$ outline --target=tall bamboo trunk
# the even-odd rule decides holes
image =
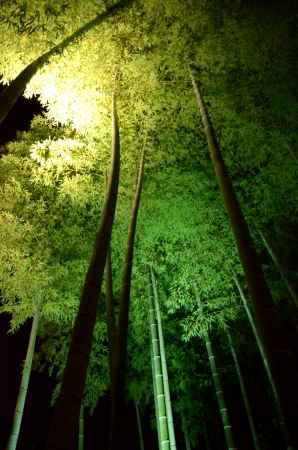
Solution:
[[[261,355],[265,370],[266,371],[271,388],[278,418],[280,426],[281,431],[287,446],[287,450],[297,450],[291,446],[288,431],[283,413],[280,402],[280,400],[276,386],[274,377],[272,373],[270,365],[268,361],[266,353],[265,354],[263,343],[255,324],[255,322],[251,312],[246,298],[239,282],[235,274],[233,278],[238,290],[245,310],[253,332],[259,351]]]
[[[84,450],[84,407],[82,404],[80,410],[79,427],[79,431],[78,446],[78,450]]]
[[[27,395],[31,372],[33,359],[38,328],[39,324],[40,314],[40,306],[38,306],[33,318],[28,346],[22,374],[21,382],[18,395],[12,426],[11,433],[7,445],[7,450],[15,450],[17,446],[23,415],[26,398]]]
[[[157,392],[155,374],[154,359],[153,355],[152,340],[152,336],[150,339],[150,350],[151,366],[152,372],[153,388],[154,400],[155,416],[157,432],[158,442],[158,446],[159,450],[161,450],[161,436],[160,431],[159,416],[158,411],[157,396]],[[149,327],[151,331],[151,322],[149,322]]]
[[[236,371],[241,390],[243,400],[251,432],[255,450],[259,450],[261,449],[255,427],[251,409],[246,390],[242,373],[238,359],[233,343],[231,335],[227,329],[227,333],[229,344],[230,350],[233,358]]]
[[[135,400],[135,406],[137,422],[138,432],[139,436],[140,450],[144,450],[144,442],[142,426],[140,414],[138,403]]]
[[[186,450],[191,450],[191,446],[189,437],[187,433],[188,432],[184,432],[185,446]]]
[[[210,154],[219,186],[222,193],[225,207],[230,220],[232,230],[235,237],[239,255],[246,279],[256,316],[257,327],[264,345],[264,349],[275,380],[277,390],[279,394],[281,407],[287,420],[287,424],[291,432],[292,443],[298,448],[297,418],[298,400],[297,372],[297,363],[292,355],[291,359],[288,354],[292,343],[286,335],[274,306],[271,294],[265,281],[264,275],[246,222],[236,196],[226,167],[210,120],[199,88],[191,72],[192,82],[196,97],[198,108],[201,114]]]
[[[0,125],[5,119],[12,108],[19,98],[24,92],[27,86],[32,78],[38,70],[48,63],[51,57],[58,54],[61,54],[66,47],[76,41],[94,27],[98,25],[107,19],[115,15],[119,11],[128,6],[133,0],[122,0],[108,8],[107,10],[100,14],[77,30],[58,44],[31,63],[0,93]]]
[[[284,269],[282,265],[276,255],[272,247],[269,243],[268,239],[266,238],[261,230],[259,230],[259,233],[264,244],[272,260],[280,274],[281,277],[285,284],[290,295],[295,306],[298,307],[298,299],[297,295],[288,279]]]
[[[117,198],[120,166],[120,148],[118,123],[115,102],[113,98],[112,133],[112,159],[108,187],[102,212],[100,224],[81,295],[81,299],[72,334],[71,343],[63,376],[61,390],[55,407],[48,440],[45,450],[73,450],[76,442],[76,431],[79,420],[80,410],[92,341],[92,335],[96,319],[97,305],[105,267],[107,250],[109,245],[114,217]]]
[[[133,260],[134,243],[137,221],[139,207],[142,188],[144,169],[144,159],[145,143],[142,150],[137,180],[137,184],[132,207],[130,224],[129,225],[127,246],[126,250],[123,273],[120,296],[120,305],[119,316],[115,339],[115,350],[113,353],[113,368],[111,392],[112,393],[111,410],[110,435],[110,450],[118,450],[122,447],[121,438],[119,431],[120,420],[121,416],[121,408],[124,398],[125,376],[125,367],[127,347],[127,340],[129,312],[131,279]]]
[[[204,333],[204,338],[211,370],[220,412],[223,425],[224,433],[228,450],[236,450],[236,447],[234,443],[234,439],[232,431],[232,427],[230,421],[222,387],[216,364],[212,346],[208,331],[206,329]],[[201,313],[203,316],[203,309],[196,285],[194,285],[194,289],[198,306]]]
[[[149,302],[150,307],[149,312],[150,322],[151,342],[152,350],[153,370],[156,394],[156,403],[158,423],[159,437],[159,450],[170,450],[170,445],[168,429],[168,425],[166,411],[166,404],[162,371],[160,349],[160,345],[158,335],[158,328],[156,318],[156,313],[152,296],[150,289]],[[149,278],[149,287],[151,284]]]
[[[115,345],[115,341],[116,329],[114,308],[113,289],[112,271],[111,252],[111,247],[109,246],[107,253],[105,272],[106,280],[106,303],[107,323],[108,345],[109,370],[110,374],[110,383],[112,383],[112,379],[113,355]]]
[[[162,326],[161,321],[161,317],[158,296],[157,290],[156,281],[152,268],[150,268],[151,280],[152,285],[153,289],[154,302],[156,313],[158,332],[160,347],[161,360],[162,370],[164,385],[164,389],[166,405],[166,409],[168,425],[168,429],[170,442],[170,446],[171,450],[176,450],[176,443],[172,410],[169,385],[166,357]]]

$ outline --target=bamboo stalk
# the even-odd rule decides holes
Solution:
[[[264,350],[263,343],[256,327],[254,319],[249,308],[248,303],[241,286],[236,275],[234,273],[233,279],[239,293],[250,324],[258,347],[271,388],[276,409],[279,421],[281,431],[284,437],[284,439],[287,445],[287,450],[294,450],[294,447],[290,444],[290,440],[282,409],[281,406],[279,397],[275,382],[266,354]]]
[[[204,334],[204,338],[211,370],[220,412],[227,446],[229,450],[236,450],[236,447],[234,443],[234,439],[232,429],[224,396],[220,378],[218,373],[214,355],[211,341],[207,330],[205,330],[203,334]],[[194,284],[194,289],[199,310],[203,316],[203,310],[201,302],[196,284]]]
[[[0,126],[19,98],[24,92],[28,84],[38,70],[44,67],[54,55],[61,54],[65,48],[66,48],[71,44],[76,42],[90,30],[116,14],[120,11],[129,6],[132,2],[132,0],[123,0],[120,2],[113,5],[108,9],[97,15],[91,20],[78,29],[69,36],[64,39],[58,44],[37,58],[22,70],[18,76],[0,93]]]
[[[160,347],[161,360],[163,377],[164,385],[164,390],[165,396],[168,427],[169,432],[170,446],[171,450],[176,450],[176,445],[174,425],[170,395],[169,383],[165,349],[163,333],[161,321],[161,316],[159,303],[156,282],[152,268],[150,268],[151,280],[152,285],[153,289],[154,303],[156,314]]]
[[[154,375],[156,390],[156,394],[158,414],[158,419],[160,434],[160,450],[170,450],[170,443],[169,438],[167,418],[166,411],[166,403],[164,391],[164,384],[163,380],[161,360],[160,351],[160,345],[158,337],[158,329],[156,321],[156,313],[151,294],[149,297],[150,307],[149,311],[150,323],[151,339],[152,347],[153,363]]]
[[[112,363],[113,367],[111,391],[112,397],[111,405],[109,446],[110,450],[118,450],[119,445],[121,448],[121,437],[119,431],[119,426],[121,418],[121,404],[124,400],[125,378],[125,368],[127,349],[127,342],[129,318],[130,295],[131,285],[131,279],[133,263],[134,245],[138,214],[141,196],[144,174],[145,152],[145,145],[146,141],[144,139],[144,144],[142,148],[140,161],[137,176],[137,182],[133,199],[130,222],[129,224],[127,244],[123,266],[123,270],[120,295],[119,317],[114,340],[115,342],[115,348],[113,352],[113,359]]]
[[[191,450],[191,446],[189,437],[187,433],[185,432],[184,431],[185,446],[186,450]]]
[[[80,413],[79,426],[79,433],[78,446],[78,450],[84,450],[84,407],[85,406],[81,405]]]
[[[157,395],[156,384],[154,368],[153,352],[152,347],[152,342],[150,342],[150,346],[151,350],[150,349],[151,365],[152,372],[153,386],[154,401],[155,411],[156,423],[158,438],[158,446],[159,450],[161,450],[161,445],[160,426],[158,416],[158,412]],[[149,328],[151,327],[151,323],[149,323]]]
[[[244,403],[247,416],[251,432],[254,444],[255,450],[260,450],[260,446],[258,437],[256,431],[253,418],[251,409],[246,390],[242,373],[238,359],[229,330],[227,330],[227,334],[231,353],[233,358],[237,375],[241,390],[242,396]]]
[[[294,289],[288,279],[284,270],[284,269],[276,255],[272,247],[269,243],[267,238],[266,238],[261,230],[259,230],[259,233],[268,253],[280,274],[281,277],[285,284],[290,295],[295,306],[298,307],[298,299],[297,295],[294,290]]]
[[[140,413],[138,405],[138,404],[135,400],[135,406],[137,422],[139,437],[140,446],[140,450],[144,450],[144,441],[142,427]]]
[[[91,347],[93,330],[96,320],[97,306],[104,274],[107,250],[109,246],[114,218],[117,199],[120,167],[120,146],[118,120],[116,109],[115,99],[113,96],[112,113],[112,159],[108,186],[102,211],[99,226],[81,294],[79,309],[75,321],[65,369],[63,375],[60,393],[54,409],[53,417],[45,450],[68,450],[76,446],[77,438],[77,428],[79,419],[81,403],[83,395]]]
[[[38,305],[35,313],[33,319],[27,351],[22,374],[21,382],[18,395],[12,426],[11,433],[7,445],[7,450],[15,450],[17,446],[24,410],[27,395],[31,372],[34,353],[36,340],[40,317],[41,309],[40,305]]]
[[[113,370],[112,369],[113,365],[113,361],[114,355],[113,354],[115,343],[115,339],[116,329],[114,308],[113,287],[112,272],[111,251],[111,247],[109,246],[107,253],[105,272],[106,284],[106,303],[107,323],[108,345],[109,370],[110,374],[110,383],[112,383]]]
[[[287,422],[287,426],[291,433],[290,437],[294,446],[298,448],[297,416],[298,398],[298,387],[297,383],[298,365],[293,355],[290,358],[289,353],[293,346],[292,342],[285,332],[280,317],[274,307],[271,293],[266,281],[249,229],[238,200],[218,143],[200,88],[196,82],[191,71],[191,78],[198,108],[200,112],[208,145],[210,156],[222,196],[225,208],[228,215],[242,265],[255,312],[257,327],[263,342],[263,348],[275,380],[276,389],[278,393],[283,414]]]

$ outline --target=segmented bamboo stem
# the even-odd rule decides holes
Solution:
[[[212,346],[208,331],[206,329],[203,333],[209,361],[215,389],[220,412],[227,446],[229,450],[236,450],[236,447],[234,443],[234,439],[232,431],[232,427],[230,421],[227,408],[219,375],[218,373]],[[198,306],[201,313],[203,315],[203,310],[197,287],[194,283],[194,289]]]
[[[234,273],[233,279],[238,290],[245,310],[253,332],[259,351],[261,355],[265,370],[267,374],[269,382],[271,386],[274,401],[276,408],[281,430],[287,445],[287,450],[294,450],[290,443],[289,445],[290,440],[288,431],[286,425],[280,402],[278,393],[276,387],[274,378],[265,352],[261,338],[257,329],[255,323],[254,319],[252,315],[245,296],[241,286],[236,275]]]
[[[34,315],[31,329],[30,336],[25,360],[23,370],[17,401],[12,426],[11,433],[8,442],[7,446],[7,450],[15,450],[17,446],[23,415],[26,398],[27,395],[30,378],[33,359],[38,328],[41,310],[39,305]]]
[[[156,281],[152,268],[150,268],[151,280],[153,290],[154,298],[154,303],[156,314],[158,330],[158,334],[160,347],[161,360],[164,388],[168,426],[170,445],[171,450],[176,450],[176,442],[175,435],[173,418],[171,402],[167,367],[166,356],[164,341],[162,326],[161,321],[161,315],[160,311]]]
[[[149,312],[150,320],[151,341],[152,349],[154,375],[156,391],[156,399],[158,414],[158,419],[160,434],[160,450],[170,450],[170,443],[169,438],[167,418],[166,409],[166,403],[164,389],[164,384],[162,370],[160,351],[160,345],[158,335],[158,329],[156,321],[156,313],[151,295],[149,296],[150,306]]]

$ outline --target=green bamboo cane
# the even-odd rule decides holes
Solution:
[[[110,242],[117,199],[120,164],[120,146],[118,121],[115,98],[113,94],[112,111],[112,159],[107,192],[106,192],[98,229],[81,293],[79,307],[74,324],[65,368],[63,373],[60,393],[55,406],[45,449],[50,450],[68,450],[77,444],[77,430],[79,419],[81,403],[83,397],[92,341],[92,336],[96,320],[98,302],[100,295],[106,260],[106,254]]]
[[[156,423],[158,438],[158,446],[159,450],[161,450],[161,444],[160,446],[161,441],[160,432],[160,427],[158,417],[158,411],[157,398],[156,383],[154,369],[154,364],[152,347],[152,343],[150,341],[150,351],[151,363],[152,375],[153,385],[154,401],[155,411]]]
[[[245,386],[242,373],[238,359],[229,330],[227,330],[227,334],[231,353],[233,358],[237,375],[241,390],[243,400],[251,432],[254,444],[255,450],[260,450],[260,446],[258,437],[256,431],[253,418],[252,413]]]
[[[152,268],[150,268],[151,279],[152,287],[153,287],[154,303],[156,314],[158,330],[158,334],[160,347],[161,360],[162,370],[164,385],[164,389],[166,405],[166,409],[168,426],[170,445],[171,450],[176,450],[176,445],[175,434],[170,394],[168,375],[166,357],[162,326],[161,321],[161,315],[160,310],[157,290],[156,281]]]
[[[185,446],[186,450],[191,450],[191,446],[189,437],[187,432],[184,432]]]
[[[155,381],[156,389],[156,393],[158,413],[158,419],[160,430],[160,450],[170,450],[170,445],[168,429],[166,410],[166,406],[164,390],[164,385],[162,372],[160,350],[160,346],[158,336],[158,330],[156,320],[156,313],[151,295],[149,296],[150,306],[149,314],[150,316],[150,325],[152,345],[153,363]]]
[[[280,405],[287,423],[295,448],[298,448],[298,437],[297,428],[294,424],[296,419],[298,391],[297,376],[297,363],[293,357],[289,358],[288,351],[294,346],[292,341],[283,330],[283,325],[280,316],[274,307],[271,292],[265,280],[264,274],[246,221],[242,211],[224,160],[200,88],[191,71],[191,78],[196,98],[198,109],[201,115],[210,155],[228,216],[235,239],[240,259],[245,275],[248,288],[254,308],[257,327],[263,343],[263,347],[272,372],[279,397]]]
[[[265,370],[267,374],[269,382],[271,386],[274,401],[276,408],[281,430],[285,441],[287,445],[287,450],[295,450],[290,443],[289,445],[290,440],[289,435],[285,421],[280,402],[278,393],[276,387],[275,381],[267,358],[264,349],[262,340],[256,327],[255,322],[249,307],[248,308],[248,303],[241,286],[235,273],[233,279],[235,284],[237,288],[249,321],[257,344],[259,351],[261,355]]]
[[[226,442],[227,444],[228,450],[236,450],[236,447],[234,443],[234,439],[232,429],[224,396],[219,375],[217,369],[215,359],[213,352],[212,345],[210,340],[208,331],[205,329],[204,334],[205,343],[207,351],[214,384],[219,407],[223,425]],[[199,297],[197,286],[194,283],[194,289],[198,306],[201,314],[203,314],[201,301]]]
[[[140,413],[138,405],[138,404],[135,400],[135,408],[136,412],[137,422],[139,437],[140,446],[140,450],[144,450],[144,441],[142,427]]]
[[[78,450],[84,450],[84,407],[85,406],[81,405],[79,423],[79,433],[78,446]]]
[[[32,324],[31,329],[29,341],[25,360],[23,370],[17,401],[12,426],[11,433],[8,442],[7,446],[7,450],[15,450],[17,446],[23,415],[26,398],[27,395],[31,372],[33,359],[38,328],[40,316],[41,308],[40,304],[39,304],[34,315]]]
[[[259,233],[262,240],[265,246],[267,251],[280,274],[281,277],[285,284],[290,295],[295,306],[298,307],[298,299],[297,295],[294,290],[287,277],[283,267],[282,266],[273,249],[269,243],[267,238],[264,235],[260,229]]]

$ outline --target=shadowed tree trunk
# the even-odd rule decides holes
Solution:
[[[27,85],[39,69],[46,65],[52,56],[62,53],[65,48],[76,41],[94,27],[98,25],[107,19],[114,16],[119,11],[130,5],[133,0],[122,0],[112,6],[102,13],[98,15],[93,19],[84,25],[62,41],[57,45],[39,57],[25,68],[0,94],[0,125],[5,119],[12,108],[19,98],[24,92]]]
[[[227,334],[231,353],[233,358],[237,375],[241,390],[243,400],[251,432],[254,444],[255,450],[259,450],[261,449],[255,427],[253,419],[252,413],[245,386],[242,374],[237,355],[235,350],[230,332],[227,329]]]
[[[208,355],[211,371],[216,393],[218,403],[222,421],[224,433],[228,450],[236,450],[236,447],[234,443],[234,439],[232,431],[232,427],[230,421],[226,404],[220,378],[218,373],[214,355],[212,346],[208,331],[206,329],[203,334]],[[194,289],[199,310],[203,317],[203,309],[199,295],[198,290],[196,285],[194,285]]]
[[[199,88],[191,71],[191,78],[198,106],[201,115],[210,155],[221,192],[223,196],[224,203],[235,238],[241,263],[243,268],[256,317],[256,324],[263,343],[265,352],[273,374],[280,400],[281,407],[291,434],[292,445],[298,449],[297,416],[298,399],[297,372],[297,363],[294,359],[293,355],[289,355],[291,343],[281,323],[274,306],[271,294],[265,280],[263,272],[246,222],[236,196],[226,167],[209,117]],[[291,447],[290,441],[287,447]]]
[[[97,305],[105,267],[107,250],[109,245],[114,217],[117,198],[120,166],[120,148],[118,123],[115,102],[113,98],[112,133],[112,154],[111,171],[100,223],[87,273],[82,291],[80,304],[74,326],[66,365],[63,376],[60,394],[55,407],[48,440],[45,450],[74,450],[76,441],[80,410],[92,341],[92,335],[96,319]]]
[[[205,420],[203,423],[203,431],[205,447],[205,450],[211,450],[211,445],[208,432]]]
[[[22,374],[21,382],[18,395],[15,412],[12,425],[11,433],[8,442],[7,446],[7,450],[15,450],[17,446],[19,434],[23,416],[24,409],[30,378],[37,334],[38,326],[40,317],[41,307],[39,304],[35,313],[33,319],[27,351]]]
[[[85,406],[81,405],[79,423],[79,431],[78,446],[78,450],[84,450],[84,412],[84,407]]]
[[[167,365],[165,348],[162,328],[161,321],[161,317],[158,296],[156,282],[152,268],[150,268],[151,281],[153,290],[153,294],[155,307],[157,321],[161,360],[163,378],[164,386],[164,390],[166,406],[166,411],[168,426],[170,445],[171,450],[176,450],[176,443],[172,410],[169,385]]]
[[[144,147],[143,145],[138,173],[136,189],[131,214],[131,218],[129,226],[127,246],[126,250],[120,296],[120,306],[118,323],[116,328],[115,343],[112,360],[113,364],[112,371],[112,380],[111,391],[112,395],[111,410],[110,435],[110,450],[117,450],[122,448],[121,438],[119,428],[121,414],[121,410],[124,400],[125,374],[125,368],[127,345],[128,324],[130,296],[131,278],[133,261],[134,241],[142,187],[144,170]]]

